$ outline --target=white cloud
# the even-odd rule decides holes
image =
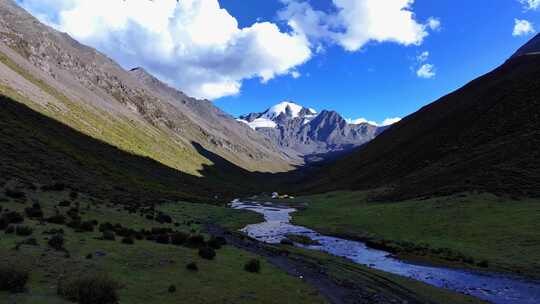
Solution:
[[[528,10],[538,10],[536,9],[540,8],[540,0],[519,0],[520,3],[523,4],[524,8]]]
[[[433,64],[423,64],[417,71],[416,73],[418,77],[423,78],[429,79],[434,77],[436,76],[435,67]]]
[[[429,18],[428,19],[426,24],[431,30],[436,31],[440,31],[441,27],[441,21],[437,18],[431,17]]]
[[[307,0],[281,0],[286,7],[278,13],[280,19],[286,21],[290,27],[287,32],[271,22],[258,22],[246,27],[240,27],[235,17],[221,7],[218,0],[163,0],[157,1],[123,0],[17,0],[21,5],[41,20],[112,57],[126,68],[141,66],[155,75],[193,96],[213,99],[239,93],[244,79],[258,78],[264,83],[278,76],[289,75],[296,78],[302,75],[296,69],[316,54],[323,55],[327,45],[336,44],[349,51],[358,51],[369,42],[393,42],[403,45],[420,45],[430,30],[435,31],[440,28],[440,20],[431,17],[423,23],[416,20],[412,7],[414,0],[332,0],[334,8],[328,11],[315,10]]]
[[[392,118],[388,118],[383,121],[381,125],[384,126],[388,126],[396,123],[402,120],[400,119],[402,118],[396,117]]]
[[[218,0],[162,0],[158,1],[64,0],[59,1],[45,0],[23,0],[22,5],[40,19],[107,54],[127,68],[142,66],[162,79],[168,79],[174,85],[196,97],[215,98],[239,93],[243,79],[258,78],[265,82],[279,75],[294,74],[294,68],[302,64],[312,57],[309,41],[300,33],[289,33],[281,31],[277,25],[268,22],[256,23],[248,27],[240,28],[236,19],[226,10],[221,8]]]
[[[531,34],[535,32],[535,31],[534,27],[532,23],[526,20],[523,20],[515,19],[515,23],[512,35],[515,36],[522,36]]]
[[[398,122],[402,119],[398,117],[393,117],[395,118],[387,118],[380,123],[374,122],[376,121],[371,121],[364,118],[352,119],[346,119],[346,121],[350,124],[358,124],[367,123],[372,125],[381,127],[384,126],[388,126]]]
[[[296,79],[300,78],[301,77],[301,73],[297,71],[293,71],[290,73],[293,78]]]
[[[429,51],[425,51],[423,52],[419,55],[416,58],[417,62],[424,62],[428,60],[430,55]]]
[[[314,9],[306,0],[280,0],[287,5],[279,14],[280,19],[287,21],[290,26],[298,33],[304,34],[312,41],[324,40],[339,44],[348,51],[357,51],[370,41],[383,42],[390,41],[405,45],[420,45],[428,34],[428,29],[435,30],[440,29],[440,20],[430,17],[425,25],[416,20],[411,7],[415,0],[390,0],[386,1],[374,0],[333,0],[336,12],[328,13]]]

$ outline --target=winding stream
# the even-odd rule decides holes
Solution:
[[[503,275],[413,264],[396,259],[387,252],[368,248],[364,243],[360,242],[322,235],[308,228],[291,224],[291,215],[296,209],[274,205],[270,203],[244,202],[236,200],[231,203],[231,208],[250,210],[264,215],[265,222],[249,225],[241,230],[249,235],[249,236],[263,242],[277,244],[289,234],[295,234],[304,235],[318,242],[319,245],[308,245],[294,244],[297,246],[326,252],[331,254],[349,259],[356,263],[365,265],[372,268],[418,280],[434,286],[451,290],[476,297],[496,304],[540,304],[540,282],[533,282],[514,277]]]

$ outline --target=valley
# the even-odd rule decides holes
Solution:
[[[109,58],[114,55],[86,45],[61,30],[69,9],[53,19],[24,9],[32,5],[60,5],[30,1],[0,0],[0,303],[17,304],[237,303],[422,304],[472,303],[531,304],[540,302],[540,33],[495,69],[401,119],[391,113],[377,114],[379,123],[363,118],[354,119],[340,102],[359,103],[344,84],[355,77],[345,63],[338,64],[340,78],[328,82],[284,64],[269,70],[265,62],[247,57],[261,52],[275,60],[291,59],[265,51],[276,45],[291,51],[288,42],[305,43],[310,56],[326,56],[326,46],[313,44],[295,14],[280,25],[292,28],[287,32],[261,18],[250,28],[241,28],[235,19],[229,22],[230,35],[205,32],[213,20],[228,19],[218,0],[204,0],[159,2],[170,14],[168,22],[185,13],[184,21],[164,27],[175,34],[159,42],[169,47],[175,39],[187,39],[145,64],[131,66]],[[267,96],[273,106],[237,108],[233,116],[203,96],[191,97],[187,92],[228,92],[230,101],[253,99],[257,106],[265,94],[243,94],[242,87],[281,86],[287,77],[286,85]],[[135,21],[126,16],[114,26],[102,29],[118,51],[127,51],[136,58],[163,46],[157,43],[140,53],[127,45],[162,33],[158,31],[130,32],[128,42],[116,36]],[[404,54],[414,77],[436,80],[429,52]],[[322,92],[312,102],[325,105],[313,109],[307,100],[292,102],[301,90]],[[362,102],[368,116],[382,109],[382,98]],[[279,1],[280,5],[310,13],[309,2]],[[214,15],[203,15],[200,20],[186,13],[216,9]],[[435,18],[413,28],[433,31]],[[231,73],[232,69],[260,68],[263,72]],[[196,32],[182,32],[194,20],[200,22]],[[367,65],[360,69],[374,78],[377,71]],[[412,2],[397,11],[411,16]],[[386,93],[377,84],[370,90],[384,97]],[[326,31],[341,29],[336,18]],[[204,48],[205,52],[190,55],[190,48]],[[323,58],[315,66],[326,74]],[[418,48],[427,33],[410,45]],[[311,17],[317,19],[326,14],[314,10]],[[150,13],[136,15],[147,23]],[[421,64],[430,71],[412,71]],[[120,7],[134,5],[122,0]],[[226,41],[217,47],[212,40]],[[231,46],[239,53],[226,53]],[[237,68],[238,57],[246,57]],[[393,83],[397,93],[401,83]]]

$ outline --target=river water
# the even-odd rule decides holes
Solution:
[[[237,209],[250,210],[264,215],[265,221],[261,223],[247,226],[241,230],[251,237],[266,243],[277,244],[289,234],[305,235],[320,244],[310,246],[295,244],[297,246],[326,252],[331,254],[349,259],[356,263],[365,265],[372,268],[414,279],[434,286],[451,290],[476,297],[496,304],[540,304],[540,282],[532,282],[519,278],[505,275],[414,264],[399,260],[387,252],[369,248],[362,242],[322,235],[308,228],[291,224],[291,215],[297,209],[275,205],[270,203],[244,202],[236,200],[231,203],[231,207]]]

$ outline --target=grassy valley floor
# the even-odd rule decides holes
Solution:
[[[372,247],[388,250],[405,259],[454,266],[516,273],[540,279],[540,200],[534,199],[514,200],[486,194],[460,194],[452,196],[399,202],[373,202],[369,200],[369,193],[341,191],[297,198],[293,200],[280,200],[300,207],[301,211],[293,216],[293,223],[311,228],[325,234],[364,240]]]
[[[192,236],[202,234],[207,242],[211,238],[201,231],[203,221],[218,221],[227,228],[235,230],[249,223],[261,221],[258,215],[220,207],[182,202],[156,207],[155,213],[137,211],[131,212],[125,208],[72,192],[68,189],[43,190],[43,186],[34,190],[22,189],[11,181],[0,187],[0,205],[4,214],[14,211],[22,214],[35,203],[39,204],[46,220],[24,218],[24,222],[9,226],[31,228],[31,234],[22,236],[8,230],[0,231],[0,271],[11,265],[28,272],[29,280],[24,293],[10,293],[0,290],[0,303],[68,303],[67,299],[57,296],[57,289],[61,281],[68,278],[81,277],[94,273],[101,275],[105,274],[120,285],[118,292],[120,303],[326,303],[316,290],[298,278],[290,276],[262,259],[260,273],[251,273],[244,269],[245,264],[257,256],[227,245],[215,250],[216,256],[211,260],[200,258],[198,249],[185,245],[161,244],[154,240],[132,238],[133,244],[124,244],[125,238],[116,233],[115,240],[103,240],[104,234],[98,230],[100,224],[108,223],[137,231],[141,229],[169,228]],[[66,222],[73,222],[71,215],[77,209],[82,222],[97,220],[99,224],[90,231],[69,228],[64,225],[50,223],[50,218],[56,214],[65,215]],[[57,234],[63,234],[64,249],[54,250],[47,242]],[[160,223],[156,220],[160,211],[172,218],[171,223]],[[185,266],[194,261],[199,271],[188,270]],[[51,231],[61,229],[63,233]],[[31,245],[33,238],[37,244]]]

